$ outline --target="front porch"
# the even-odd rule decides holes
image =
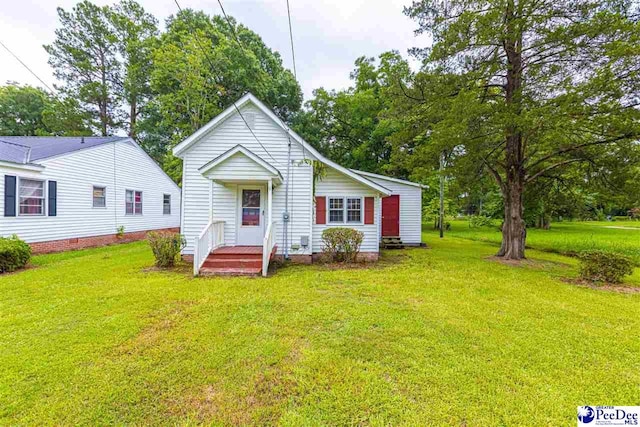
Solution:
[[[273,189],[282,183],[282,176],[276,168],[242,146],[236,146],[199,168],[199,172],[209,183],[209,191],[208,204],[209,222],[196,239],[194,245],[194,275],[206,274],[235,275],[267,275],[269,264],[276,250],[275,239],[276,222],[273,213]]]

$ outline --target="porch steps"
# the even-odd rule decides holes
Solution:
[[[400,237],[401,236],[388,236],[386,237],[382,237],[382,240],[381,245],[383,249],[404,249],[404,245]]]
[[[227,246],[215,250],[208,256],[200,270],[199,275],[218,276],[259,276],[262,272],[262,246]],[[271,256],[273,259],[276,249],[275,247]]]

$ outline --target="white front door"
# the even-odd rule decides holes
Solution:
[[[265,187],[257,185],[238,186],[238,208],[237,245],[262,245],[264,236],[264,201]]]

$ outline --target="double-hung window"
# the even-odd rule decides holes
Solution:
[[[93,207],[96,208],[102,208],[106,207],[106,188],[104,187],[97,186],[93,186]]]
[[[329,223],[344,223],[344,198],[329,198]]]
[[[169,194],[164,194],[163,197],[163,214],[166,215],[170,215],[171,213],[171,195]]]
[[[42,216],[45,212],[45,181],[21,178],[19,180],[19,214],[27,216]]]
[[[336,224],[345,223],[362,223],[362,198],[358,197],[329,197],[328,222]]]
[[[142,191],[126,190],[126,197],[125,201],[126,207],[126,212],[124,212],[128,215],[142,215]]]

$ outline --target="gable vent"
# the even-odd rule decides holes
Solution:
[[[251,130],[254,130],[255,128],[256,114],[252,112],[246,112],[248,113],[244,113],[243,116],[248,125]]]

